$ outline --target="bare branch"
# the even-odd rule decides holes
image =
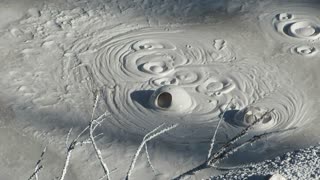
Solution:
[[[100,93],[97,93],[94,104],[92,113],[91,118],[89,125],[89,136],[97,157],[100,162],[101,166],[103,169],[105,176],[106,174],[107,180],[110,180],[110,175],[109,177],[110,172],[108,168],[106,163],[105,163],[103,159],[102,154],[95,141],[95,139],[93,133],[96,128],[102,123],[104,119],[100,120],[102,121],[99,120],[101,116],[97,119],[96,120],[92,119],[94,118],[95,111],[97,107],[100,96]],[[106,113],[102,114],[105,115]]]
[[[296,129],[295,127],[293,128],[291,128],[283,130],[279,130],[270,132],[266,132],[262,134],[256,135],[249,139],[239,145],[224,152],[223,153],[222,157],[218,159],[215,163],[218,163],[228,157],[236,152],[240,149],[248,145],[249,144],[255,143],[257,141],[268,136],[275,134],[284,132],[289,131]]]
[[[60,179],[60,180],[64,180],[65,176],[66,175],[69,164],[73,149],[74,149],[77,143],[77,141],[82,134],[84,133],[86,128],[76,137],[77,138],[73,140],[67,148],[67,153],[64,165],[64,167],[61,174]],[[71,134],[72,128],[71,128],[68,133],[66,139],[66,144],[68,144],[68,141]]]
[[[102,180],[106,178],[108,175],[106,174],[104,175],[100,178],[97,180]]]
[[[39,166],[41,162],[43,159],[43,157],[47,149],[47,147],[45,147],[42,152],[40,156],[40,158],[36,164],[35,171],[34,170],[35,175],[35,179],[38,180],[38,175],[37,171],[39,171],[38,168],[39,170]]]
[[[232,98],[225,108],[220,118],[217,126],[214,133],[213,137],[212,137],[210,146],[207,157],[209,159],[212,154],[212,152],[214,145],[217,133],[218,130],[222,121],[223,119],[224,121],[224,116],[227,109],[233,100],[233,98]]]
[[[107,176],[105,173],[103,176],[98,179],[98,180],[102,180],[106,178]],[[117,169],[116,167],[115,169],[111,170],[109,174],[110,174],[114,173]]]
[[[66,148],[68,148],[69,144],[68,146],[69,143],[69,139],[72,131],[72,128],[70,128],[70,130],[68,132],[65,143]]]
[[[154,133],[166,124],[164,123],[163,123],[148,133],[144,136],[143,141],[147,140],[145,139],[147,138],[153,133]]]
[[[148,152],[147,141],[145,144],[145,150],[148,162],[152,170],[155,175],[157,174],[155,169],[153,165],[152,164],[151,159]]]
[[[94,130],[99,126],[100,126],[104,119],[107,115],[108,115],[106,110],[106,112],[95,119],[94,118],[95,112],[98,105],[100,95],[99,92],[94,94],[96,95],[96,96],[94,100],[93,110],[92,111],[90,123],[72,140],[70,144],[69,145],[69,140],[71,136],[72,131],[71,127],[66,137],[65,143],[66,149],[66,156],[63,168],[61,173],[60,180],[64,180],[67,173],[73,151],[78,144],[83,145],[81,144],[91,143],[93,146],[97,156],[100,161],[100,162],[108,180],[110,180],[109,174],[110,174],[108,169],[102,158],[101,152],[98,148],[96,143],[94,139],[101,135],[102,135],[102,133],[98,134],[99,135],[93,136],[93,134]],[[37,173],[44,167],[40,164],[46,151],[46,147],[42,153],[36,165],[34,172],[29,178],[29,180],[30,180],[35,177],[38,180],[38,176]],[[81,136],[87,132],[89,129],[89,139],[85,141],[78,142]],[[106,177],[102,177],[102,179],[104,178]]]
[[[77,145],[79,144],[81,146],[85,144],[91,144],[91,141],[90,136],[87,140],[81,141],[78,142]],[[103,133],[101,133],[99,134],[94,136],[94,140],[95,139],[103,135]],[[94,129],[93,130],[94,132]]]
[[[77,143],[73,143],[77,141],[73,141],[68,148],[67,154],[63,170],[61,175],[60,180],[64,180],[65,176],[67,172],[68,167],[69,165],[71,156],[76,144]]]
[[[91,116],[91,120],[89,121],[93,121],[95,112],[99,101],[100,95],[100,93],[97,93],[97,95],[95,97],[93,108]]]
[[[106,164],[103,159],[101,152],[98,147],[95,141],[93,134],[93,125],[95,121],[92,121],[90,124],[90,139],[94,149],[97,157],[99,160],[105,174],[108,180],[110,180],[110,175],[109,177],[110,172]]]
[[[37,177],[37,173],[44,167],[41,165],[39,166],[37,167],[39,168],[36,168],[32,175],[27,179],[30,180],[34,178],[36,175]]]
[[[245,135],[246,135],[251,128],[255,125],[261,121],[265,118],[265,116],[269,115],[274,109],[271,110],[266,112],[265,112],[260,118],[256,120],[251,124],[249,125],[244,129],[237,135],[230,140],[223,146],[221,147],[219,151],[215,153],[211,156],[210,157],[207,161],[207,165],[209,166],[214,165],[215,160],[219,159],[222,155],[224,151],[236,142]]]
[[[137,150],[131,162],[129,169],[127,173],[126,180],[129,180],[131,174],[133,169],[134,169],[135,165],[135,164],[140,153],[142,149],[146,142],[147,142],[160,135],[177,127],[178,125],[179,124],[175,124],[168,127],[156,133],[154,133],[164,125],[165,124],[162,124],[150,132],[146,135],[144,136],[143,140]],[[153,133],[155,134],[152,134]]]
[[[86,126],[77,136],[69,145],[67,148],[67,153],[64,165],[60,178],[60,180],[64,180],[70,161],[71,156],[74,149],[78,143],[78,139],[89,129],[89,126]],[[71,128],[68,133],[66,139],[66,144],[68,144],[67,141],[68,141],[71,134],[72,128]]]
[[[223,171],[227,171],[243,168],[251,167],[255,164],[253,163],[249,163],[251,164],[248,164],[237,166],[226,167],[222,166],[210,166],[218,170]]]
[[[79,138],[91,127],[91,121],[90,124],[83,129],[69,145],[67,145],[67,153],[63,170],[62,171],[60,178],[60,180],[64,180],[70,161],[71,156],[73,151],[77,144],[82,144],[78,142]],[[100,123],[101,119],[103,119],[106,115],[106,113],[105,113],[101,115],[96,119],[92,121],[96,121]],[[66,144],[68,144],[69,139],[71,135],[72,129],[73,128],[71,128],[68,133],[66,140]]]
[[[245,128],[238,134],[221,147],[218,152],[215,153],[210,156],[206,161],[201,164],[182,174],[175,178],[173,179],[178,180],[183,179],[191,175],[193,175],[197,172],[207,168],[214,167],[215,167],[215,163],[221,159],[222,158],[224,158],[226,152],[229,151],[228,148],[238,141],[241,138],[248,133],[249,130],[255,125],[261,121],[265,118],[265,116],[269,115],[274,109],[270,109],[272,110],[268,111],[262,115],[259,119],[257,119],[251,124]],[[234,147],[236,148],[232,148],[231,150],[233,150],[238,147]],[[257,140],[260,139],[262,138],[258,138]]]
[[[163,129],[160,131],[154,134],[149,136],[150,137],[145,138],[145,142],[147,142],[160,135],[173,129],[177,127],[179,124],[174,124],[170,126],[164,129]]]
[[[209,168],[209,166],[205,163],[207,162],[203,162],[203,163],[183,173],[177,177],[173,178],[173,180],[179,180],[187,178],[189,176],[193,175],[197,172],[207,168]]]
[[[72,143],[70,144],[75,143],[75,146],[81,136],[89,129],[89,126],[86,126],[77,136],[72,142]],[[68,149],[70,147],[69,145]]]
[[[45,147],[42,152],[39,159],[36,164],[35,166],[34,173],[33,171],[32,175],[27,179],[30,180],[34,178],[37,180],[38,180],[38,173],[43,167],[41,164],[42,161],[45,153],[47,149],[47,147]]]

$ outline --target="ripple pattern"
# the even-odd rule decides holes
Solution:
[[[142,135],[163,122],[170,123],[175,122],[181,125],[176,131],[172,132],[165,137],[168,141],[181,142],[181,143],[192,142],[200,142],[210,139],[210,128],[216,126],[223,111],[230,102],[233,110],[241,110],[251,106],[257,107],[263,109],[275,108],[275,112],[271,116],[271,118],[258,125],[255,130],[258,131],[299,126],[307,111],[303,104],[305,100],[296,92],[287,87],[282,87],[286,79],[278,80],[279,76],[273,67],[267,65],[263,66],[254,64],[254,62],[245,60],[234,66],[223,64],[216,64],[211,66],[201,67],[201,74],[199,69],[192,66],[179,69],[178,73],[172,73],[170,76],[162,78],[163,82],[168,81],[179,85],[181,77],[176,77],[181,74],[192,77],[190,83],[182,83],[181,86],[184,87],[193,98],[193,104],[187,112],[181,113],[156,111],[148,106],[148,96],[144,93],[140,96],[133,98],[132,94],[138,91],[143,92],[156,88],[157,84],[151,84],[160,79],[145,83],[142,87],[138,85],[126,86],[124,85],[117,87],[113,95],[108,98],[110,108],[117,117],[117,124],[122,128]],[[237,118],[227,121],[232,127],[242,127],[249,123],[245,118]],[[270,72],[269,76],[261,72]],[[278,90],[282,88],[286,89],[286,91]],[[263,110],[258,112],[262,114]],[[229,128],[224,131],[228,132]],[[122,119],[126,119],[125,123]]]
[[[203,68],[194,68],[191,66],[187,66],[189,67],[181,67],[177,68],[174,72],[167,76],[158,78],[151,79],[150,85],[153,85],[153,87],[159,87],[165,85],[177,85],[185,87],[194,86],[196,86],[204,81],[205,74],[206,74],[204,70],[203,72]]]
[[[109,83],[111,81],[116,82],[120,80],[124,81],[139,82],[144,82],[154,78],[154,79],[163,77],[177,73],[179,67],[211,63],[224,60],[229,61],[231,58],[231,54],[227,47],[220,47],[223,49],[216,49],[212,47],[205,47],[197,42],[190,42],[180,35],[179,37],[180,31],[143,30],[133,33],[126,33],[120,36],[104,40],[98,40],[103,42],[96,45],[96,56],[94,59],[93,70],[96,80],[102,85]],[[186,82],[191,81],[192,75],[187,75],[186,79],[180,79],[180,82]],[[155,84],[164,83],[160,80],[155,80]],[[183,78],[183,74],[176,77]],[[224,40],[222,44],[224,46],[225,42]]]
[[[232,127],[239,128],[250,122],[250,118],[254,117],[265,109],[275,107],[275,112],[268,121],[258,126],[256,130],[268,130],[287,127],[298,126],[304,114],[303,110],[308,111],[304,106],[304,100],[300,93],[295,91],[286,75],[274,66],[255,59],[237,60],[232,62],[232,54],[225,40],[213,38],[213,43],[205,45],[198,42],[206,42],[202,39],[186,39],[187,35],[180,31],[167,31],[156,29],[145,29],[122,34],[104,39],[86,38],[73,49],[78,51],[84,56],[78,56],[78,65],[85,64],[93,81],[101,87],[106,88],[106,103],[114,118],[111,123],[129,133],[143,135],[163,123],[180,123],[179,127],[173,131],[161,137],[169,141],[177,142],[201,142],[209,140],[212,135],[212,130],[217,124],[228,103],[233,110],[241,110],[256,107],[251,111],[242,112],[250,113],[227,121]],[[168,112],[158,111],[150,107],[149,98],[154,91],[164,85],[176,85],[185,89],[192,98],[192,103],[188,110],[182,112],[166,111]],[[290,21],[296,17],[287,13],[278,16],[278,21],[285,22]],[[307,47],[295,47],[294,52],[302,55],[310,53]],[[302,33],[294,30],[299,35],[308,35],[307,31]],[[224,132],[228,133],[230,126],[225,126]],[[93,42],[85,47],[84,41]]]
[[[239,112],[232,120],[233,122],[230,124],[241,126],[246,126],[251,123],[254,119],[259,118],[266,112],[274,107],[274,111],[269,115],[255,127],[255,131],[283,129],[302,126],[308,122],[307,112],[309,107],[307,103],[305,103],[305,98],[302,93],[294,90],[292,91],[288,91],[287,87],[273,93],[259,101],[252,104],[248,109],[246,108]],[[279,91],[285,91],[289,93],[282,93]]]

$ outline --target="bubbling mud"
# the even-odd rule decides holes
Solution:
[[[183,87],[196,86],[199,84],[203,83],[205,75],[205,73],[203,70],[203,68],[197,68],[199,69],[193,68],[192,67],[192,71],[190,71],[190,67],[178,67],[180,68],[176,68],[174,72],[167,76],[159,78],[154,78],[150,80],[150,85],[154,86],[155,87],[159,87],[165,85],[178,85]]]
[[[294,15],[289,13],[281,13],[277,15],[276,16],[277,20],[283,22],[281,21],[285,21],[292,20],[294,17]]]
[[[310,120],[318,109],[309,105],[313,99],[304,97],[306,93],[312,97],[316,97],[317,84],[310,84],[316,79],[316,70],[305,73],[299,72],[317,64],[312,57],[319,57],[319,13],[304,12],[288,7],[289,3],[284,3],[287,9],[265,8],[266,2],[259,1],[259,6],[246,7],[241,5],[239,14],[215,14],[210,10],[198,17],[202,20],[193,24],[169,24],[164,28],[157,26],[168,21],[153,15],[153,10],[158,11],[156,6],[145,4],[151,13],[136,13],[134,6],[128,9],[120,6],[121,13],[116,15],[103,7],[77,8],[74,15],[66,10],[41,10],[41,16],[23,20],[9,26],[19,26],[8,31],[10,47],[1,49],[4,59],[4,68],[9,70],[3,72],[4,82],[15,82],[4,84],[4,94],[10,95],[8,101],[22,115],[19,119],[26,122],[32,130],[47,130],[57,135],[57,143],[59,144],[63,130],[72,126],[80,128],[87,123],[86,116],[78,118],[73,115],[83,115],[92,110],[91,97],[99,90],[101,96],[95,115],[99,115],[101,111],[108,110],[110,114],[100,129],[106,136],[99,142],[106,153],[130,158],[142,137],[165,122],[165,127],[178,123],[178,127],[160,136],[148,145],[151,160],[158,164],[159,172],[167,172],[160,179],[168,179],[182,169],[189,168],[190,162],[197,164],[206,149],[220,120],[224,118],[218,130],[216,148],[230,140],[231,136],[261,117],[268,110],[275,109],[251,130],[250,135],[296,127],[302,130],[275,134],[271,137],[258,142],[257,146],[247,146],[235,160],[230,158],[232,167],[242,159],[249,161],[255,157],[265,158],[276,152],[293,148],[289,143],[293,139],[295,144],[302,144],[302,140],[312,141],[309,137],[317,133],[308,127],[318,123]],[[188,17],[196,14],[182,11],[181,22],[191,22]],[[145,169],[143,165],[137,168],[140,174],[149,176],[150,169]],[[37,124],[32,123],[35,116],[48,119]],[[56,122],[55,113],[62,113],[65,117]],[[174,86],[181,90],[174,91],[162,89],[169,86]],[[179,163],[179,168],[165,166],[169,163]],[[273,11],[266,15],[257,17],[262,11]],[[264,27],[258,30],[256,21],[260,21]],[[126,158],[113,166],[121,167]],[[50,124],[57,125],[53,130],[47,125],[50,119]],[[115,176],[122,177],[124,173],[121,169]],[[36,86],[29,90],[25,88],[36,82]],[[164,154],[173,158],[160,159]],[[31,58],[20,58],[20,49],[23,55]],[[142,26],[154,26],[158,28],[142,28]],[[23,73],[18,75],[14,72],[26,72],[28,77]],[[185,158],[187,166],[180,163]],[[129,23],[127,17],[135,17]],[[31,112],[31,117],[22,116]],[[247,135],[243,140],[252,137]],[[180,146],[181,142],[188,145]],[[160,13],[166,18],[166,13]],[[48,54],[47,49],[53,51]],[[158,138],[165,142],[158,142]],[[11,40],[22,43],[13,43]],[[286,74],[285,70],[292,71]],[[94,170],[91,174],[97,174]]]
[[[278,14],[274,19],[274,27],[276,28],[277,32],[288,37],[294,38],[302,40],[315,40],[319,39],[320,35],[320,26],[319,21],[320,20],[309,17],[309,18],[302,16],[293,16],[292,14],[282,13],[283,14]]]
[[[273,74],[268,77],[261,73],[265,70],[272,72],[268,66],[263,67],[254,65],[252,61],[245,61],[233,67],[225,64],[219,64],[209,67],[202,67],[203,75],[201,83],[180,86],[189,94],[192,99],[191,103],[179,102],[184,106],[183,111],[174,108],[169,111],[164,111],[163,107],[169,108],[171,104],[163,102],[159,110],[149,105],[149,101],[144,99],[157,99],[152,97],[152,93],[159,95],[153,91],[147,96],[145,92],[151,89],[155,90],[158,88],[150,84],[144,84],[143,87],[137,85],[125,86],[125,85],[117,87],[117,91],[113,93],[115,97],[110,96],[107,104],[116,116],[118,126],[122,129],[143,135],[149,130],[163,123],[179,123],[180,125],[178,129],[163,136],[164,139],[178,143],[192,142],[195,143],[210,139],[211,135],[210,131],[216,126],[222,113],[228,104],[235,110],[241,110],[253,106],[263,109],[259,113],[261,114],[266,109],[275,108],[275,111],[270,116],[268,120],[264,120],[262,124],[257,124],[254,131],[272,130],[299,126],[307,111],[305,107],[303,99],[290,89],[286,87],[286,91],[277,91],[283,85],[282,81],[277,79],[278,75]],[[248,118],[237,118],[225,121],[235,127],[242,127],[251,122]],[[164,94],[163,100],[174,100],[175,94],[171,93],[169,98],[168,94]],[[190,72],[197,72],[197,68],[191,66],[190,68],[183,67]],[[229,129],[224,129],[227,134]],[[179,80],[175,86],[179,86]],[[126,122],[122,121],[126,118]]]
[[[111,120],[113,125],[129,133],[143,135],[164,123],[171,124],[180,123],[176,129],[162,136],[163,139],[177,143],[201,142],[209,140],[212,135],[212,130],[217,124],[226,108],[235,111],[239,111],[236,116],[226,120],[227,124],[239,129],[251,123],[254,118],[259,118],[264,111],[271,108],[275,108],[274,113],[255,128],[256,131],[269,130],[298,126],[304,113],[301,109],[305,110],[303,98],[299,96],[299,92],[295,92],[286,75],[278,70],[275,66],[264,63],[257,59],[250,59],[236,60],[230,56],[232,51],[228,47],[227,41],[213,37],[211,43],[198,43],[207,41],[203,39],[185,39],[186,35],[196,33],[191,31],[167,31],[159,29],[143,29],[100,40],[87,48],[92,50],[93,61],[80,59],[89,69],[93,81],[102,88],[106,88],[105,101],[114,118]],[[292,19],[294,16],[282,15],[281,20]],[[221,132],[228,133],[230,126],[220,127],[225,129]],[[299,47],[296,52],[306,52]],[[282,88],[287,91],[278,90]]]
[[[305,98],[301,92],[294,90],[288,91],[287,87],[272,93],[268,96],[264,97],[262,101],[258,101],[243,109],[238,112],[232,117],[231,124],[245,127],[252,123],[255,120],[261,118],[263,114],[272,109],[274,109],[271,113],[266,115],[261,122],[254,127],[254,131],[285,129],[302,126],[308,122],[308,110],[311,106],[305,103]],[[286,93],[281,93],[280,91],[288,92]]]
[[[260,127],[264,126],[269,123],[272,119],[271,115],[269,114],[265,114],[265,113],[269,112],[265,109],[263,109],[259,107],[251,106],[247,106],[249,107],[246,107],[242,110],[236,113],[234,117],[234,120],[237,125],[246,127],[250,125],[256,121],[262,118],[262,120],[258,123],[258,127]],[[264,116],[263,116],[264,114],[266,115]]]
[[[316,47],[307,45],[299,45],[301,46],[296,46],[291,48],[291,53],[300,55],[306,57],[312,57],[318,54],[318,49]]]
[[[277,44],[281,43],[286,53],[288,53],[303,57],[308,58],[314,57],[318,55],[318,51],[320,40],[320,15],[319,11],[315,8],[307,6],[299,5],[294,6],[286,7],[273,8],[272,11],[268,10],[261,14],[260,25],[263,32],[267,35],[273,38],[268,38],[268,41],[272,41]]]
[[[319,26],[316,24],[312,22],[306,21],[298,21],[290,25],[289,30],[289,35],[291,35],[293,37],[304,39],[315,39],[319,38]]]
[[[310,7],[297,7],[293,6],[289,8],[276,8],[271,12],[267,12],[261,16],[262,18],[260,22],[262,26],[262,29],[265,33],[270,34],[276,39],[284,41],[288,41],[295,44],[295,41],[301,41],[312,42],[319,41],[320,35],[320,18],[316,15],[318,12]],[[284,38],[280,39],[279,35]],[[307,12],[315,12],[313,13],[305,13]]]

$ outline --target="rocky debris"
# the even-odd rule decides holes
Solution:
[[[255,180],[267,180],[265,179],[274,180],[297,179],[301,180],[305,180],[320,179],[320,145],[317,146],[312,146],[308,148],[295,151],[289,152],[281,156],[279,156],[271,160],[267,160],[261,163],[254,164],[233,170],[228,171],[226,174],[211,177],[211,180],[227,179],[230,180],[246,179]]]

